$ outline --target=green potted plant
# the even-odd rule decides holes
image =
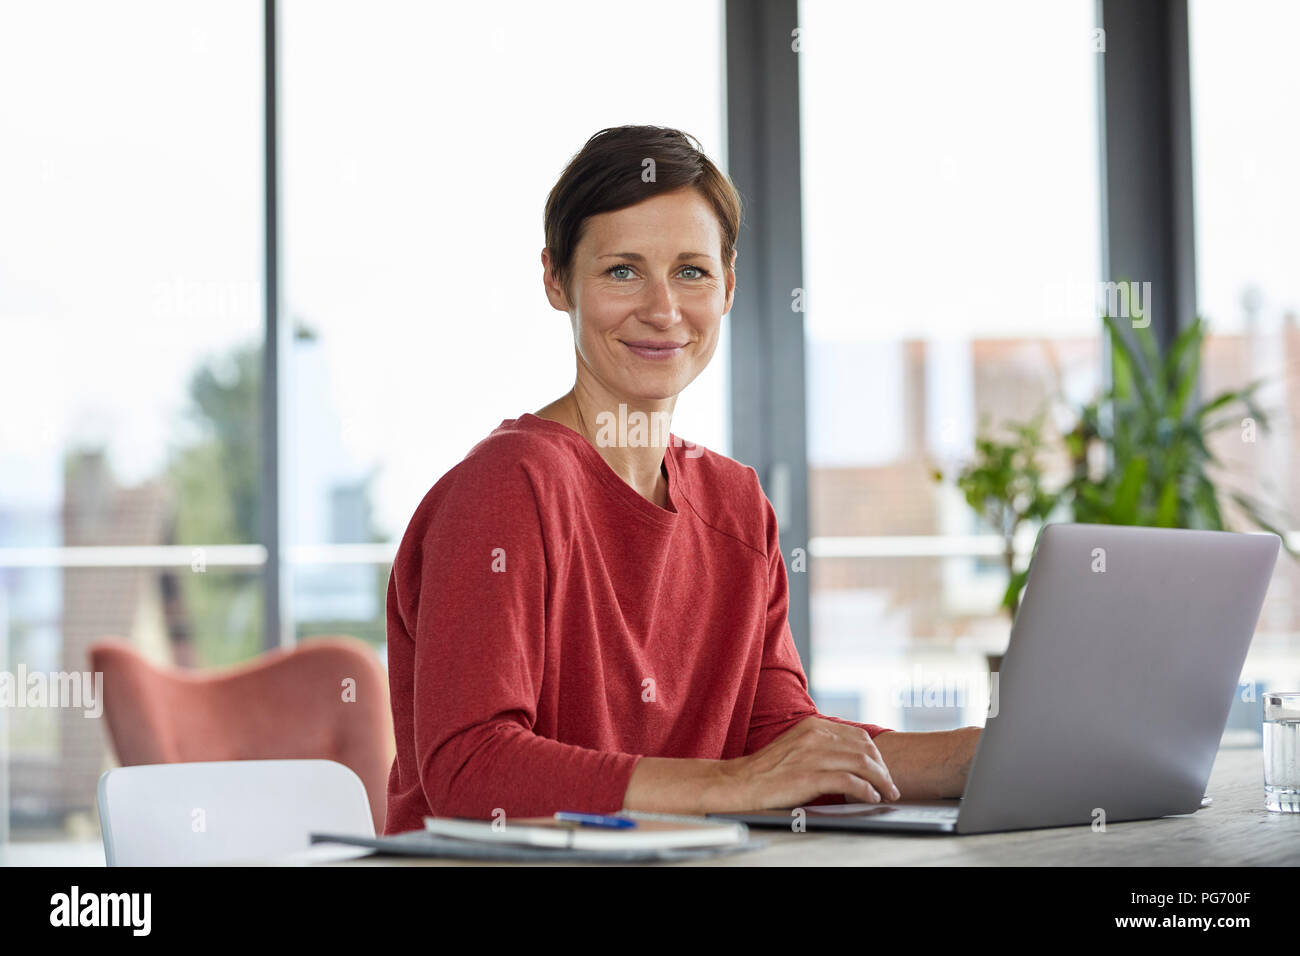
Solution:
[[[1255,527],[1278,534],[1293,557],[1282,526],[1294,523],[1279,511],[1226,484],[1226,468],[1208,448],[1209,435],[1250,422],[1260,431],[1269,430],[1269,416],[1254,398],[1263,380],[1201,400],[1195,396],[1206,325],[1200,318],[1181,332],[1162,357],[1149,328],[1134,328],[1131,342],[1114,318],[1103,317],[1112,353],[1111,387],[1079,411],[1077,425],[1063,437],[1072,476],[1056,491],[1045,489],[1040,459],[1045,452],[1040,416],[1031,423],[1004,425],[1008,439],[977,437],[974,458],[957,473],[955,482],[978,517],[1002,534],[1008,583],[1001,605],[1014,619],[1027,575],[1014,567],[1014,536],[1025,522],[1041,524],[1060,506],[1077,522],[1227,530],[1221,502],[1232,501]],[[990,670],[996,670],[1001,656],[989,655]],[[1105,462],[1094,470],[1090,462]]]
[[[1241,491],[1227,489],[1225,468],[1208,448],[1208,436],[1229,428],[1239,428],[1248,417],[1261,432],[1269,430],[1269,416],[1254,399],[1263,379],[1198,402],[1195,391],[1206,327],[1200,318],[1181,332],[1162,358],[1149,328],[1135,329],[1131,342],[1113,318],[1104,319],[1112,353],[1112,385],[1102,397],[1082,408],[1076,428],[1065,438],[1074,476],[1062,491],[1076,522],[1227,530],[1220,502],[1230,499],[1256,527],[1285,536],[1262,503]],[[1089,475],[1088,462],[1100,443],[1110,464],[1100,475]]]

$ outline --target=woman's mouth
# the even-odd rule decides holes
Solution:
[[[633,353],[643,358],[654,361],[661,361],[670,360],[682,354],[686,343],[667,341],[639,340],[630,342],[626,341],[622,342]]]

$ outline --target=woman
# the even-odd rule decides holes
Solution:
[[[667,428],[678,394],[701,373],[715,353],[722,316],[732,307],[740,201],[732,184],[680,131],[628,125],[598,132],[571,161],[547,198],[542,266],[547,299],[570,317],[578,362],[573,390],[535,412],[503,422],[430,490],[415,512],[397,553],[387,593],[388,653],[397,753],[389,778],[386,833],[421,828],[424,815],[484,818],[634,810],[688,813],[960,795],[979,729],[903,734],[817,714],[787,623],[787,583],[775,517],[752,468],[677,439]]]

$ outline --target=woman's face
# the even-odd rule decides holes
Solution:
[[[542,252],[548,298],[555,308],[570,313],[579,358],[579,377],[592,376],[610,398],[623,401],[673,399],[706,367],[716,348],[722,316],[731,309],[735,278],[722,268],[720,224],[707,200],[697,190],[687,187],[653,197],[633,206],[589,217],[574,256],[570,302],[551,278],[549,250]]]

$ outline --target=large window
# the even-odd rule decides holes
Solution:
[[[26,674],[87,673],[89,645],[107,636],[125,639],[159,663],[240,660],[261,648],[261,549],[257,544],[261,328],[260,5],[252,0],[179,4],[160,2],[5,4],[0,19],[0,336],[0,670]],[[14,836],[36,835],[51,827],[92,832],[95,781],[111,759],[103,720],[86,719],[79,707],[0,707],[0,765],[8,758],[7,793]]]
[[[1099,336],[1092,294],[1100,272],[1095,11],[1090,0],[1046,4],[1034,2],[870,4],[808,0],[799,6],[810,491],[813,692],[822,710],[913,731],[983,722],[985,655],[1004,649],[1011,620],[997,608],[1006,582],[998,561],[976,555],[969,536],[986,532],[954,489],[931,478],[969,455],[975,433],[1043,413],[1048,431],[1061,423],[1067,406],[1091,398],[1100,378]],[[930,685],[940,686],[951,706],[917,701]]]

